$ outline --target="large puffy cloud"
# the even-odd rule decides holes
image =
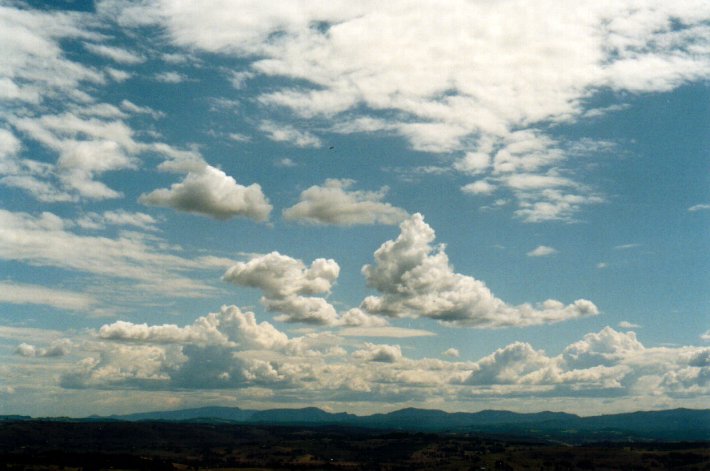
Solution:
[[[238,56],[252,61],[250,72],[294,80],[261,95],[259,102],[267,106],[281,106],[307,119],[341,117],[336,128],[343,132],[383,131],[402,135],[416,149],[432,152],[467,152],[456,169],[493,178],[499,185],[466,187],[481,195],[507,188],[518,200],[517,216],[528,222],[572,219],[581,207],[604,200],[598,193],[578,183],[583,179],[572,170],[574,153],[541,130],[550,122],[570,122],[604,112],[589,109],[588,98],[598,91],[662,92],[710,76],[709,32],[710,7],[703,0],[685,0],[672,3],[656,0],[602,2],[591,0],[560,4],[554,0],[494,2],[454,0],[417,2],[416,9],[406,0],[385,2],[321,2],[305,0],[293,3],[237,1],[214,8],[197,8],[188,4],[153,0],[136,5],[117,0],[104,0],[98,8],[105,16],[118,17],[121,24],[141,26],[157,23],[164,27],[174,44],[187,48]],[[558,177],[563,168],[571,175],[563,180]],[[521,188],[520,173],[528,174]]]
[[[258,288],[264,292],[262,302],[271,310],[283,313],[279,320],[290,322],[303,322],[317,324],[334,324],[337,319],[337,313],[334,307],[323,298],[308,296],[316,294],[329,292],[340,273],[340,266],[333,259],[315,259],[308,268],[302,261],[277,253],[272,253],[255,257],[247,262],[240,262],[228,269],[224,276],[224,280],[240,285]]]
[[[272,208],[262,191],[260,185],[255,183],[248,186],[239,185],[234,178],[217,168],[205,164],[197,168],[189,171],[183,181],[172,184],[170,188],[158,189],[140,196],[139,201],[147,205],[169,207],[178,210],[207,216],[219,219],[226,219],[236,216],[244,216],[260,221],[267,220]]]
[[[269,310],[282,313],[275,319],[285,322],[299,322],[324,325],[354,327],[371,327],[387,325],[386,321],[355,308],[339,315],[336,309],[324,297],[312,296],[323,293],[329,293],[340,272],[340,267],[334,260],[320,258],[315,260],[307,267],[302,261],[276,252],[257,256],[246,262],[240,262],[229,268],[223,276],[224,280],[238,285],[259,288],[263,293],[261,301]]]
[[[606,366],[616,363],[620,359],[626,357],[631,353],[642,351],[645,347],[637,340],[634,332],[620,333],[609,327],[607,327],[598,333],[592,333],[585,335],[583,339],[568,346],[562,353],[565,363],[571,367],[577,368],[592,365],[602,365]]]
[[[248,349],[256,348],[267,349],[272,349],[285,346],[288,340],[287,336],[267,322],[256,323],[255,315],[251,312],[244,312],[235,306],[223,306],[219,312],[200,317],[191,325],[183,327],[172,324],[159,325],[137,324],[124,321],[119,321],[102,326],[98,331],[98,335],[101,339],[150,343],[189,343],[201,345],[228,345]]]
[[[512,307],[493,295],[483,282],[472,277],[455,273],[449,262],[443,245],[433,246],[435,231],[424,220],[420,214],[415,214],[400,225],[401,232],[397,239],[385,242],[375,253],[375,264],[364,266],[362,271],[369,286],[380,292],[381,296],[368,296],[360,307],[367,312],[394,317],[428,317],[454,325],[465,325],[485,328],[511,326],[525,326],[556,322],[586,316],[595,315],[599,312],[592,302],[582,299],[566,306],[557,300],[548,300],[536,307],[526,304]]]
[[[291,295],[307,295],[328,292],[339,275],[340,269],[339,265],[332,259],[315,259],[308,268],[300,261],[273,251],[272,253],[255,257],[247,262],[239,262],[229,269],[224,275],[224,279],[238,284],[262,289],[267,296],[277,298],[287,297]]]
[[[397,224],[407,217],[407,212],[382,201],[387,191],[386,187],[374,192],[355,190],[348,190],[356,182],[346,179],[328,179],[323,186],[312,186],[301,193],[299,203],[283,211],[283,215],[287,219],[310,223],[321,224],[351,225],[362,224]]]

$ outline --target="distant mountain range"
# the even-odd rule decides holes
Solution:
[[[163,421],[213,423],[233,423],[255,425],[330,426],[342,426],[418,432],[452,432],[527,437],[558,440],[573,443],[589,441],[618,441],[651,440],[676,441],[710,441],[710,409],[696,410],[686,409],[640,412],[584,417],[558,412],[518,413],[508,411],[486,410],[474,413],[450,413],[438,410],[407,408],[388,413],[361,416],[345,413],[330,413],[314,407],[294,409],[249,410],[236,407],[203,407],[189,409],[106,416],[93,416],[81,419],[56,418],[40,420],[73,421]],[[0,420],[32,420],[25,416],[0,416]]]

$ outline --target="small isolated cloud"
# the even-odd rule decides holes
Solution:
[[[526,304],[511,306],[495,296],[483,282],[472,277],[454,272],[442,245],[432,245],[435,239],[435,231],[424,222],[423,216],[417,213],[400,224],[400,234],[396,239],[385,242],[374,254],[375,263],[362,268],[368,286],[378,291],[381,296],[369,296],[362,301],[360,308],[369,313],[393,317],[427,317],[438,320],[447,325],[461,325],[482,328],[493,328],[509,326],[526,326],[550,323],[598,314],[598,309],[591,301],[580,299],[566,306],[558,300],[548,300],[536,306]]]
[[[710,210],[710,204],[698,204],[688,208],[688,211],[693,212],[699,211]]]
[[[608,262],[600,262],[596,264],[596,268],[599,269],[604,269],[608,267]]]
[[[275,164],[278,167],[287,168],[291,168],[297,166],[298,164],[290,158],[283,158],[275,162]]]
[[[542,257],[552,255],[557,253],[557,250],[553,248],[548,246],[541,245],[530,251],[526,253],[528,257]]]
[[[365,343],[363,349],[353,352],[352,356],[357,359],[369,362],[395,363],[403,358],[400,345],[375,344],[369,343]]]
[[[700,336],[701,339],[706,341],[710,341],[710,329]]]
[[[236,142],[249,142],[251,141],[251,137],[247,135],[240,133],[229,133],[228,137],[232,140]]]
[[[633,249],[641,246],[637,243],[628,243],[630,244],[625,244],[614,246],[615,251],[616,250],[626,250]]]
[[[33,345],[25,343],[21,343],[15,350],[15,354],[21,356],[29,358],[36,357],[43,357],[48,358],[61,357],[67,355],[70,351],[72,344],[68,339],[63,339],[52,342],[47,348],[39,348]]]
[[[486,180],[480,180],[467,184],[460,189],[465,193],[479,195],[487,195],[493,193],[497,188],[495,185]]]
[[[639,328],[642,326],[641,325],[629,322],[630,321],[623,321],[619,322],[618,327],[624,329],[630,329]]]
[[[190,169],[182,182],[172,184],[170,188],[158,189],[139,197],[139,203],[152,206],[168,207],[178,210],[224,220],[236,216],[248,217],[258,221],[267,221],[272,208],[262,191],[260,185],[255,183],[245,187],[237,183],[235,179],[221,170],[206,164],[198,165],[196,169]]]
[[[267,136],[271,140],[279,142],[289,142],[297,147],[304,148],[319,148],[323,145],[321,139],[309,132],[299,130],[289,125],[276,123],[271,121],[263,121],[259,127]]]
[[[289,220],[318,224],[354,225],[361,224],[397,224],[408,216],[407,212],[382,201],[387,192],[387,186],[377,191],[348,190],[356,182],[348,179],[328,179],[323,186],[312,186],[301,193],[299,203],[283,211],[284,217]]]
[[[124,65],[133,65],[141,63],[145,61],[145,58],[137,54],[125,49],[119,47],[88,43],[84,43],[84,48],[97,55],[107,58]]]
[[[183,82],[189,80],[186,76],[177,72],[171,71],[162,72],[155,75],[154,77],[157,81],[165,83],[175,84]]]
[[[460,357],[460,353],[458,349],[452,347],[442,352],[442,355],[448,357],[452,358],[456,358]]]

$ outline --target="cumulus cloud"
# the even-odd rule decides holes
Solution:
[[[340,274],[340,267],[334,260],[320,258],[313,261],[308,267],[302,261],[276,252],[267,254],[256,256],[246,262],[240,262],[229,268],[223,276],[223,280],[242,286],[247,286],[260,289],[263,293],[261,301],[269,310],[281,313],[276,319],[285,322],[301,322],[311,324],[350,327],[379,327],[387,325],[387,321],[356,308],[347,311],[339,315],[335,307],[322,297],[313,296],[319,294],[328,294]]]
[[[619,333],[608,326],[598,333],[586,334],[583,339],[570,345],[563,350],[562,357],[566,364],[575,368],[588,367],[595,365],[608,366],[617,362],[622,358],[626,357],[630,353],[642,351],[644,347],[636,338],[635,332]]]
[[[362,349],[353,352],[352,356],[357,359],[370,362],[395,363],[403,358],[400,346],[398,345],[375,344],[369,343],[365,343]]]
[[[464,382],[468,384],[482,385],[526,383],[526,376],[536,374],[539,370],[552,366],[552,360],[541,351],[534,350],[532,346],[526,343],[516,342],[498,350],[492,354],[478,361],[470,375]]]
[[[46,348],[40,348],[30,344],[22,343],[15,349],[15,354],[24,357],[36,357],[53,358],[65,356],[69,353],[72,345],[71,341],[67,339],[61,339],[53,342]]]
[[[690,207],[688,209],[689,212],[694,212],[706,210],[710,210],[710,204],[698,204]]]
[[[284,347],[288,341],[288,337],[267,322],[257,323],[254,313],[241,311],[237,306],[223,306],[218,313],[212,313],[198,318],[190,326],[180,327],[174,324],[154,325],[132,323],[124,321],[117,321],[111,324],[103,325],[98,332],[98,337],[107,340],[126,341],[148,343],[189,343],[199,345],[216,345],[236,347],[243,349],[272,349]]]
[[[285,219],[308,223],[323,224],[349,225],[364,224],[397,224],[408,216],[407,212],[382,201],[388,191],[386,187],[376,191],[349,190],[356,181],[347,179],[327,179],[323,186],[312,186],[301,193],[299,203],[282,211]]]
[[[315,259],[308,268],[302,261],[275,252],[255,257],[247,262],[239,262],[227,270],[223,277],[225,281],[244,286],[259,288],[265,293],[261,301],[270,309],[285,314],[280,320],[292,322],[303,322],[321,324],[333,324],[337,318],[337,311],[323,298],[309,296],[321,293],[328,293],[339,275],[340,266],[332,259]]]
[[[624,329],[630,329],[639,328],[642,326],[641,325],[627,321],[623,321],[619,322],[618,327]]]
[[[236,216],[248,217],[260,221],[267,221],[272,207],[262,191],[260,185],[255,183],[248,186],[239,185],[235,179],[217,168],[205,164],[189,171],[183,181],[172,184],[170,188],[158,189],[140,196],[139,202],[146,205],[165,207],[224,220]]]
[[[527,256],[532,257],[542,257],[552,255],[558,252],[557,250],[553,248],[548,246],[541,245],[527,253]]]
[[[524,342],[512,342],[475,361],[459,361],[454,348],[447,351],[448,360],[405,357],[399,345],[365,342],[356,346],[343,337],[329,333],[311,334],[290,338],[267,322],[256,322],[254,315],[226,305],[220,312],[201,317],[186,327],[146,325],[118,322],[101,327],[81,360],[62,372],[61,385],[66,388],[162,390],[166,389],[203,390],[264,388],[264,392],[284,398],[299,398],[308,390],[308,396],[321,400],[350,402],[354,399],[402,404],[417,398],[466,401],[472,398],[498,400],[524,395],[544,400],[604,395],[605,400],[633,401],[644,404],[707,393],[710,388],[710,349],[697,347],[646,348],[630,334],[617,332],[608,327],[566,347],[560,355],[550,355]],[[41,355],[41,349],[25,343],[18,348],[16,354],[31,357]]]
[[[442,355],[452,358],[457,358],[461,355],[458,349],[452,347],[442,352]]]
[[[526,304],[512,307],[493,295],[483,282],[470,276],[455,273],[448,260],[443,243],[434,247],[435,233],[420,214],[415,214],[400,225],[401,234],[396,239],[385,242],[375,253],[375,264],[363,266],[362,272],[369,286],[380,292],[382,296],[368,296],[360,306],[366,312],[393,317],[429,317],[450,325],[464,325],[483,328],[536,325],[598,314],[598,310],[592,302],[582,299],[566,306],[557,300],[548,300],[537,306]]]

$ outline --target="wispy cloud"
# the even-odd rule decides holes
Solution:
[[[552,255],[558,253],[557,249],[547,246],[541,245],[530,251],[526,253],[528,257],[543,257]]]

